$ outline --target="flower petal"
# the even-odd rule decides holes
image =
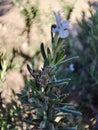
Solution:
[[[57,33],[59,33],[59,37],[62,38],[66,38],[67,37],[69,33],[67,29],[68,29],[69,25],[69,20],[63,21],[61,17],[59,10],[57,13],[55,11],[54,13],[56,20],[56,27],[55,27],[51,30],[55,33],[59,32]]]
[[[69,33],[68,30],[59,30],[59,36],[60,38],[64,38],[68,37]]]
[[[66,21],[62,21],[62,25],[63,29],[67,29],[69,26],[69,22],[71,21],[67,20]]]
[[[62,19],[59,11],[56,13],[55,11],[54,13],[56,20],[57,25],[59,25],[60,24]]]

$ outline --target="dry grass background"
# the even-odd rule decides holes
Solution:
[[[89,0],[70,0],[72,1],[66,0],[53,0],[55,1],[49,0],[46,1],[40,0],[37,4],[40,15],[39,16],[32,26],[31,39],[32,44],[33,48],[32,51],[33,51],[40,46],[40,42],[42,42],[42,41],[46,43],[50,41],[50,27],[54,20],[53,11],[61,11],[61,12],[64,17],[65,13],[65,9],[64,9],[67,4],[71,5],[71,4],[75,3],[73,11],[70,18],[71,23],[72,27],[71,25],[72,30],[76,26],[72,26],[76,23],[76,17],[80,19],[81,17],[81,11],[84,9],[88,16],[88,8],[87,1]],[[25,36],[19,36],[19,35],[24,27],[24,25],[23,16],[22,18],[19,12],[19,9],[13,5],[12,0],[0,0],[0,13],[1,11],[0,20],[0,47],[5,48],[12,49],[10,48],[16,47],[20,47],[22,48],[24,43],[26,42]],[[36,2],[33,0],[30,1],[32,2],[33,1],[34,5]]]

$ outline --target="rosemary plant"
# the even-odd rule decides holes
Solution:
[[[24,119],[27,123],[34,125],[35,130],[36,129],[47,130],[75,130],[78,128],[76,127],[70,128],[68,124],[69,120],[67,119],[73,114],[78,115],[82,114],[79,112],[74,110],[74,104],[64,102],[64,100],[68,94],[65,92],[64,91],[67,85],[70,80],[69,78],[59,79],[58,80],[56,76],[58,73],[59,67],[63,64],[72,59],[67,59],[66,57],[64,48],[65,44],[65,38],[67,38],[68,34],[68,29],[69,21],[63,21],[59,12],[55,13],[54,11],[54,13],[56,20],[56,24],[51,26],[51,43],[52,41],[51,48],[49,48],[45,49],[44,45],[42,42],[40,47],[42,56],[44,60],[44,64],[41,70],[37,71],[31,68],[30,65],[27,65],[28,70],[33,78],[29,81],[28,82],[27,89],[23,90],[23,95],[21,98],[21,99],[24,104],[24,105],[28,106],[28,109],[24,111],[33,111],[33,114],[31,119],[30,120]],[[29,92],[28,90],[29,88]]]

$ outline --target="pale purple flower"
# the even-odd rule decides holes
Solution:
[[[75,71],[74,64],[73,63],[69,65],[70,72],[71,70],[72,72]]]
[[[61,17],[59,10],[57,13],[55,11],[54,13],[56,20],[56,25],[57,26],[53,27],[52,32],[57,33],[58,33],[60,38],[65,38],[69,35],[68,28],[69,24],[69,20],[65,20],[63,21]]]

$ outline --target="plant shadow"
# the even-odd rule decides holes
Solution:
[[[13,6],[13,2],[10,0],[1,0],[0,3],[0,16],[2,16],[9,12],[12,8]]]

